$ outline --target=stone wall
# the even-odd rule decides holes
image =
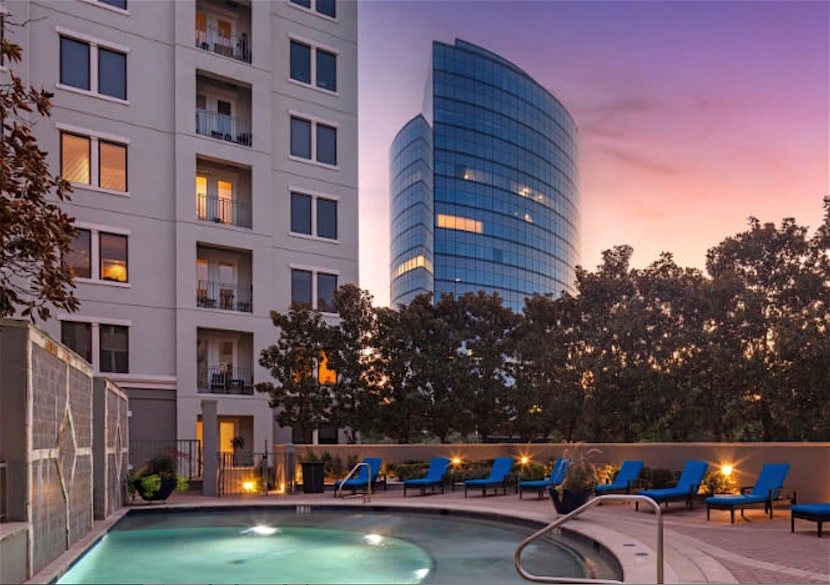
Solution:
[[[91,531],[94,517],[105,518],[123,506],[122,486],[127,457],[128,431],[126,395],[106,380],[99,381],[100,396],[94,401],[92,368],[88,362],[29,323],[20,321],[0,321],[0,460],[7,464],[5,486],[8,505],[7,524],[19,523],[27,535],[25,555],[6,556],[6,538],[0,544],[5,563],[15,561],[15,569],[31,577]],[[95,440],[102,444],[100,457],[93,454]]]
[[[786,463],[791,466],[785,486],[796,490],[799,502],[830,502],[830,443],[629,443],[583,444],[583,451],[596,448],[598,452],[592,455],[593,462],[618,465],[625,459],[642,459],[647,467],[680,470],[688,459],[700,459],[709,462],[711,469],[727,464],[733,465],[735,480],[740,487],[753,485],[764,463]],[[465,460],[491,459],[498,456],[529,457],[535,462],[546,463],[549,459],[562,456],[570,446],[562,443],[500,444],[413,444],[405,445],[383,444],[351,445],[295,445],[297,460],[301,460],[305,452],[310,449],[318,456],[324,452],[339,456],[344,463],[351,457],[382,457],[385,463],[401,463],[414,460],[428,461],[433,456],[459,457]]]

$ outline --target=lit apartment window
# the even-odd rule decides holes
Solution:
[[[337,240],[337,201],[313,195],[295,192],[291,192],[291,231],[296,234],[315,235],[321,238]]]
[[[292,269],[292,304],[316,309],[322,312],[334,312],[334,294],[337,288],[338,275],[304,269]]]
[[[73,240],[70,252],[65,255],[63,259],[64,263],[70,267],[75,278],[84,278],[122,283],[128,283],[128,235],[111,233],[83,228],[77,228],[78,234]]]
[[[291,156],[312,160],[329,165],[337,166],[337,128],[315,121],[296,116],[291,116]]]
[[[108,96],[123,100],[127,99],[126,76],[126,53],[88,41],[61,35],[60,40],[60,84],[67,86]]]
[[[313,10],[321,14],[334,18],[336,17],[336,0],[290,0],[292,4],[305,8],[309,10]]]
[[[317,87],[330,91],[337,91],[336,72],[336,65],[337,57],[335,53],[295,40],[290,40],[290,75],[291,79],[307,84],[311,84],[313,79]]]
[[[92,365],[95,371],[117,373],[129,373],[129,327],[125,325],[93,322],[71,321],[61,321],[61,342],[77,353]]]
[[[127,145],[93,136],[89,136],[66,132],[61,132],[61,177],[71,183],[87,185],[94,185],[104,189],[122,192],[127,192]]]

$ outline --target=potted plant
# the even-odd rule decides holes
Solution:
[[[565,451],[565,456],[572,460],[567,469],[563,482],[558,486],[552,486],[549,490],[554,506],[558,513],[563,514],[569,513],[583,505],[588,501],[599,482],[599,477],[596,466],[591,458],[600,451],[594,448],[586,451],[582,445],[577,445]]]
[[[184,492],[188,487],[188,479],[176,473],[176,464],[174,458],[167,454],[157,454],[136,472],[127,475],[127,488],[131,502],[137,493],[144,501],[164,501],[175,491]]]

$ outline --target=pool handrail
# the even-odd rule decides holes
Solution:
[[[520,576],[529,581],[544,583],[562,583],[595,584],[622,583],[622,581],[567,577],[553,577],[530,574],[521,565],[521,553],[528,544],[571,519],[578,516],[603,502],[642,502],[649,505],[654,509],[657,522],[657,543],[656,547],[657,561],[657,571],[656,584],[664,584],[663,545],[663,522],[661,509],[659,504],[647,496],[614,494],[595,497],[575,510],[557,519],[522,541],[518,546],[514,555],[514,561],[515,567]]]
[[[365,466],[367,469],[368,482],[367,480],[367,492],[363,496],[363,502],[371,502],[372,492],[372,470],[370,465],[367,462],[363,461],[357,463],[350,471],[344,479],[340,481],[335,494],[335,497],[344,497],[342,494],[344,484],[358,471],[361,466]]]

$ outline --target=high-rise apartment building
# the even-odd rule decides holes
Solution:
[[[557,98],[511,62],[475,45],[457,39],[454,46],[434,41],[423,112],[408,122],[395,137],[390,153],[391,231],[391,306],[409,303],[418,293],[433,292],[436,300],[448,292],[459,296],[467,292],[497,293],[512,310],[520,312],[527,296],[572,290],[579,253],[580,204],[577,159],[577,128],[571,116]]]
[[[334,0],[7,0],[5,34],[23,47],[24,62],[13,69],[27,83],[54,93],[52,117],[37,121],[34,131],[53,171],[71,182],[74,193],[65,207],[79,229],[68,261],[75,271],[80,311],[58,315],[43,327],[92,363],[94,370],[119,384],[130,396],[132,441],[200,438],[202,401],[217,400],[220,450],[232,450],[231,439],[241,435],[249,450],[291,440],[291,430],[276,428],[267,396],[254,391],[254,384],[272,379],[258,363],[260,350],[276,341],[277,332],[268,315],[272,309],[286,311],[293,301],[313,306],[333,317],[332,295],[339,285],[358,282],[357,2]]]

